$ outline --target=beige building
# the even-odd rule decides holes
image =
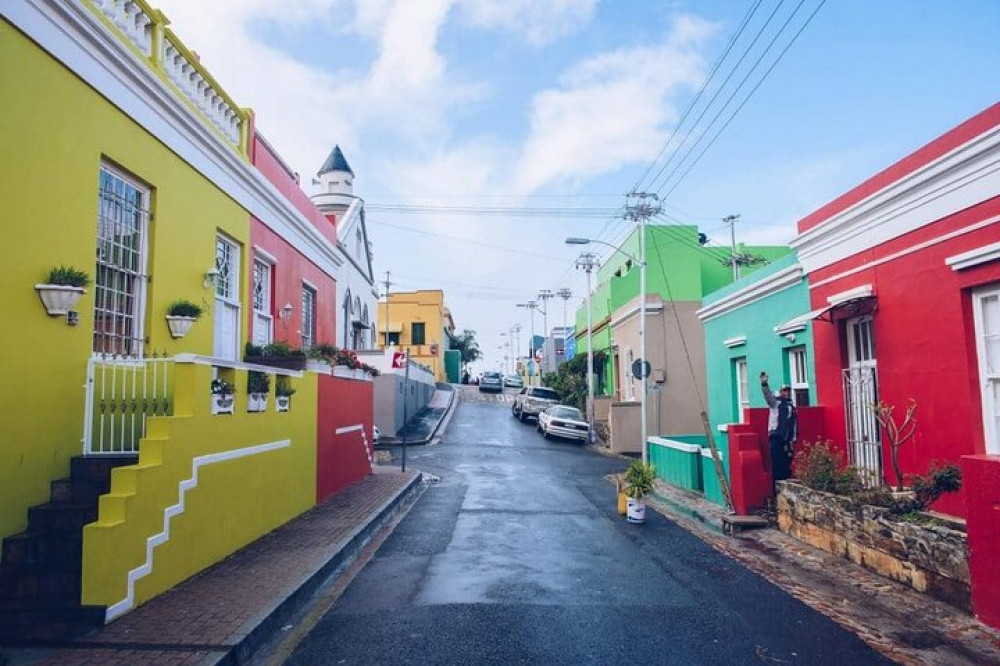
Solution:
[[[389,294],[387,300],[379,303],[379,326],[378,337],[380,349],[392,345],[410,352],[410,359],[431,368],[437,381],[447,381],[444,363],[444,353],[448,348],[450,336],[455,327],[450,310],[445,306],[443,290],[420,290],[409,292],[395,292]]]

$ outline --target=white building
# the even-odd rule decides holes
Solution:
[[[338,239],[337,250],[344,259],[336,277],[339,303],[336,345],[341,348],[360,350],[376,348],[378,297],[372,264],[372,251],[365,224],[364,201],[353,194],[354,173],[345,158],[339,146],[335,146],[317,174],[320,191],[311,197],[312,201],[328,218],[332,218],[336,226]]]

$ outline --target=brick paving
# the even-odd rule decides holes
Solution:
[[[983,625],[964,612],[869,571],[847,560],[811,547],[775,529],[758,529],[727,538],[721,531],[722,509],[698,495],[658,483],[657,496],[649,504],[718,549],[856,634],[874,648],[898,663],[925,666],[944,666],[1000,664],[1000,633]]]
[[[44,656],[38,664],[67,666],[144,664],[173,666],[214,662],[232,650],[264,618],[334,557],[359,530],[375,519],[384,506],[405,490],[416,476],[415,472],[400,473],[396,470],[376,468],[376,473],[346,489],[298,518],[270,533],[224,560],[71,646]]]

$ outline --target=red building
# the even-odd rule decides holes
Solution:
[[[894,482],[888,449],[868,405],[880,400],[895,406],[898,419],[912,400],[918,404],[916,436],[900,450],[903,474],[924,473],[933,461],[961,464],[965,478],[962,492],[941,498],[934,509],[967,518],[976,609],[982,618],[1000,622],[1000,576],[985,567],[1000,551],[1000,513],[992,509],[1000,500],[1000,332],[1000,107],[997,103],[801,220],[794,246],[809,278],[818,394],[822,402],[825,433],[848,454],[849,459],[876,479]],[[988,602],[983,595],[990,589],[994,598]]]

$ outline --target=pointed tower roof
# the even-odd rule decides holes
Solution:
[[[355,175],[345,158],[339,146],[336,144],[322,166],[317,175],[321,175],[335,171],[342,171],[350,173],[353,177]]]

